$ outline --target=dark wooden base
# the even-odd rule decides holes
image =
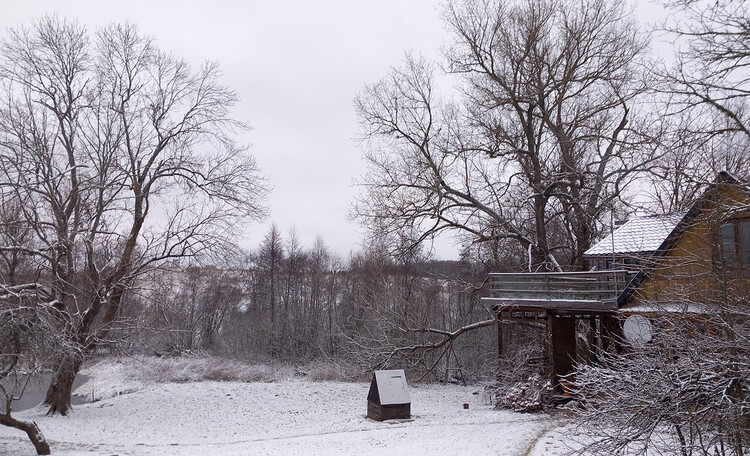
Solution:
[[[410,404],[382,405],[369,401],[368,402],[368,417],[374,420],[381,421],[395,419],[410,419]]]

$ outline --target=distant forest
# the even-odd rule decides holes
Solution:
[[[457,328],[478,320],[491,318],[491,314],[480,303],[489,266],[463,261],[430,260],[416,248],[408,253],[394,254],[383,245],[361,250],[344,259],[330,252],[321,237],[309,248],[301,246],[293,232],[285,239],[273,225],[257,249],[228,255],[232,260],[208,265],[185,262],[167,263],[143,276],[126,296],[121,317],[109,343],[99,347],[108,352],[120,350],[163,356],[205,352],[255,362],[279,361],[298,364],[321,359],[347,361],[365,373],[373,368],[404,367],[422,371],[440,354],[420,351],[396,356],[395,348],[426,343],[431,336],[420,331],[427,328]],[[476,380],[489,372],[495,354],[494,329],[463,337],[453,349],[462,361],[464,377]],[[442,379],[444,371],[437,369],[433,379]]]

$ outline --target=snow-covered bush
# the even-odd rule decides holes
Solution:
[[[550,380],[542,378],[540,374],[534,374],[528,378],[525,382],[520,382],[515,385],[509,390],[504,399],[506,405],[515,411],[524,413],[541,411],[550,401],[554,389]]]
[[[282,364],[249,364],[237,360],[212,356],[194,355],[196,356],[168,357],[147,357],[132,361],[130,368],[134,376],[145,382],[168,383],[177,383],[207,381],[271,382],[291,377],[294,371],[293,367]]]
[[[585,442],[581,454],[681,455],[739,456],[749,454],[750,445],[750,322],[747,315],[736,314],[724,319],[675,314],[661,319],[652,318],[654,335],[651,342],[630,345],[620,354],[602,353],[597,364],[579,365],[576,374],[576,396],[581,400],[576,410]]]
[[[511,342],[506,346],[502,357],[498,359],[495,369],[493,380],[485,385],[486,390],[493,396],[497,407],[529,412],[541,410],[550,403],[547,383],[548,373],[544,348],[541,339],[544,335],[543,329],[536,327],[530,327],[516,328],[511,325],[505,325],[503,330]]]
[[[297,366],[282,363],[270,364],[263,363],[251,364],[232,359],[205,355],[192,355],[177,357],[155,357],[101,358],[87,365],[83,371],[88,380],[76,390],[75,395],[95,401],[136,391],[150,383],[182,383],[208,381],[233,382],[273,382],[300,377],[313,381],[345,381],[355,378],[355,369],[345,364],[332,361],[314,361],[305,365]]]

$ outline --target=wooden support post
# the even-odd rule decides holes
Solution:
[[[497,323],[497,353],[498,359],[503,357],[503,334],[502,319],[502,315],[499,313]]]
[[[620,341],[618,340],[621,336],[618,320],[614,317],[610,316],[602,316],[600,319],[600,334],[602,350],[606,351],[617,352],[617,353],[621,352]]]
[[[609,336],[606,325],[606,318],[607,317],[603,316],[599,318],[599,328],[600,350],[603,352],[607,352],[609,349],[610,341]]]
[[[556,375],[554,362],[552,330],[554,322],[554,312],[550,310],[547,310],[546,315],[546,335],[545,339],[548,362],[548,364],[550,371],[550,379],[554,385],[556,383]]]
[[[576,359],[576,322],[575,318],[563,318],[550,313],[548,315],[548,326],[550,338],[550,363],[552,367],[552,379],[554,384],[559,384],[560,377],[572,373]]]
[[[597,326],[596,317],[593,316],[589,318],[589,331],[588,335],[589,351],[590,353],[589,358],[589,362],[595,362],[598,360],[599,350],[599,346],[597,334]]]

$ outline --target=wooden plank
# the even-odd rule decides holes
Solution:
[[[490,293],[509,292],[530,292],[567,293],[591,292],[617,294],[615,287],[592,286],[586,287],[571,287],[560,285],[541,288],[543,287],[528,287],[524,288],[502,287],[500,286],[490,289]]]
[[[490,284],[489,297],[481,299],[498,309],[507,308],[522,308],[540,311],[549,309],[564,312],[589,312],[602,313],[617,310],[617,296],[623,286],[624,271],[589,271],[585,272],[559,273],[490,273]]]
[[[495,290],[491,290],[491,294],[502,294],[502,295],[515,293],[536,294],[561,295],[579,296],[592,295],[606,295],[613,296],[615,295],[614,290],[598,290],[594,289],[578,290],[572,290],[556,289],[552,290],[548,289],[542,290],[524,290],[502,289],[497,289]]]
[[[507,301],[530,302],[598,302],[617,301],[617,297],[612,297],[609,299],[556,299],[552,298],[548,299],[530,298],[499,298],[492,296],[481,299],[489,301]]]
[[[507,284],[497,284],[489,288],[490,292],[506,291],[517,292],[521,291],[540,292],[570,292],[591,291],[615,293],[617,288],[614,284],[589,284],[585,286],[581,286],[565,284],[546,284],[543,286],[527,286],[521,287],[507,286]]]
[[[569,282],[567,281],[545,282],[519,282],[493,281],[490,284],[490,289],[501,289],[505,288],[514,289],[547,289],[551,287],[567,287],[571,289],[584,289],[601,287],[608,288],[615,288],[616,282],[612,281]]]
[[[524,314],[533,314],[533,319],[536,321],[546,318],[546,313],[544,309],[534,308],[527,308],[512,306],[514,307],[500,308],[496,308],[495,310],[498,314],[498,318],[501,320],[527,320],[531,318]]]
[[[508,304],[513,305],[535,307],[545,307],[552,308],[565,307],[566,305],[575,306],[586,306],[601,307],[616,303],[616,298],[602,299],[565,299],[544,297],[530,298],[524,298],[511,296],[506,298],[497,298],[493,297],[483,298],[483,302],[490,303],[495,303],[501,305]]]
[[[489,273],[489,277],[502,276],[522,276],[526,277],[543,276],[568,276],[587,277],[585,276],[595,277],[605,275],[625,274],[629,271],[623,270],[607,270],[605,271],[583,271],[561,272],[536,272],[532,273],[528,272],[514,273]]]
[[[551,279],[544,282],[550,284],[569,284],[570,286],[581,285],[581,286],[598,284],[599,285],[606,285],[611,284],[615,282],[615,280],[591,279],[578,279],[574,280],[570,279]],[[503,282],[501,281],[495,281],[498,282]]]
[[[523,299],[484,298],[483,298],[482,302],[501,307],[512,307],[527,308],[531,310],[560,309],[583,310],[606,311],[614,311],[618,309],[616,299],[606,300],[545,300]]]
[[[569,276],[563,273],[558,275],[551,276],[539,276],[530,274],[524,275],[494,275],[490,276],[490,280],[495,281],[503,281],[523,283],[526,282],[540,282],[558,281],[581,282],[594,282],[598,281],[605,282],[611,281],[618,275],[594,276],[590,277],[574,276]]]

